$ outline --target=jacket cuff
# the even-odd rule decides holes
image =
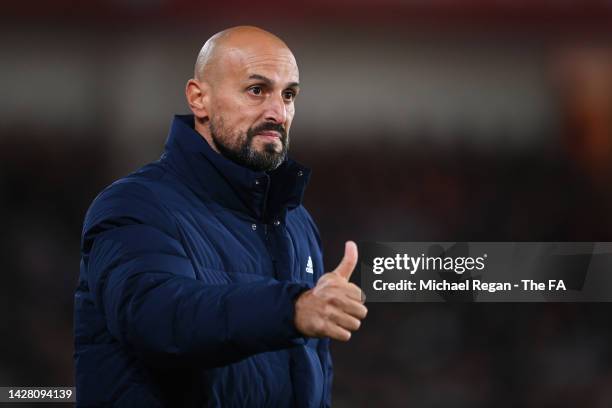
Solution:
[[[295,284],[300,290],[294,295],[292,300],[291,305],[288,309],[288,315],[289,323],[293,331],[292,339],[290,341],[293,345],[298,346],[305,345],[308,339],[309,338],[304,335],[296,328],[295,323],[295,303],[300,295],[314,286],[308,283],[301,283]]]
[[[307,339],[296,328],[294,323],[295,309],[295,301],[299,295],[310,288],[309,284],[278,281],[273,281],[265,284],[256,289],[252,287],[247,293],[240,291],[232,295],[234,301],[228,303],[228,335],[230,340],[238,345],[245,345],[253,352],[269,351],[304,344]]]

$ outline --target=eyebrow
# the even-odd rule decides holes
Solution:
[[[264,82],[268,85],[270,86],[274,83],[273,82],[272,80],[262,75],[258,74],[253,74],[249,76],[249,79],[253,79],[260,80]],[[297,82],[292,82],[287,85],[288,88],[292,87],[296,87],[299,88],[299,83]]]

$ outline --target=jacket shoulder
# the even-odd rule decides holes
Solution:
[[[165,188],[162,179],[165,173],[164,169],[155,163],[146,166],[131,174],[114,182],[103,190],[93,201],[86,214],[83,226],[82,237],[83,246],[100,232],[112,228],[126,225],[141,224],[155,227],[171,235],[175,235],[176,228],[160,196],[161,191]]]

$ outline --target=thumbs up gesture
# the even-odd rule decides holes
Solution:
[[[367,309],[364,305],[364,297],[360,288],[349,281],[357,262],[358,256],[356,243],[349,241],[345,245],[344,257],[338,266],[332,271],[321,276],[315,287],[301,294],[295,302],[295,311],[294,324],[301,333],[309,337],[329,337],[336,340],[347,341],[351,338],[351,332],[356,331],[361,326],[361,320],[366,317]]]

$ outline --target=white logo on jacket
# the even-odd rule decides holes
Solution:
[[[313,265],[311,257],[309,255],[305,270],[307,274],[308,273],[313,274]]]

